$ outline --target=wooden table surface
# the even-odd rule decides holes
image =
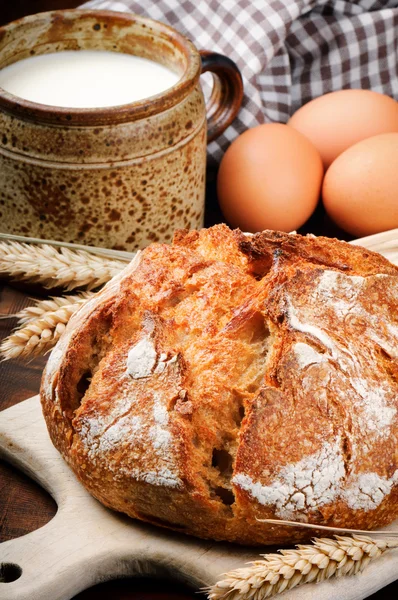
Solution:
[[[48,522],[56,513],[56,505],[52,498],[39,486],[27,477],[4,462],[0,462],[0,542],[20,536],[34,530]],[[195,592],[174,581],[162,581],[151,579],[125,579],[100,584],[79,594],[74,600],[146,600],[185,600],[199,598]],[[28,362],[16,360],[0,363],[0,411],[32,396],[38,392],[40,383],[41,374],[46,358],[38,358]],[[46,10],[77,7],[81,2],[74,0],[7,0],[0,3],[0,25],[25,15]],[[49,294],[43,290],[29,288],[20,284],[13,284],[3,281],[0,285],[0,316],[13,314],[31,303],[31,297],[45,296]],[[307,225],[304,230],[317,234],[336,235],[340,234],[326,220],[321,210]],[[221,216],[212,193],[207,193],[208,201],[205,224],[210,225],[220,220]],[[386,600],[392,597],[398,598],[398,583],[394,583],[372,596],[372,600]],[[8,335],[15,325],[15,320],[0,318],[0,340]]]

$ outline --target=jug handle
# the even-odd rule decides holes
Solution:
[[[202,62],[202,69],[201,73],[210,72],[214,75],[214,80],[211,95],[206,105],[207,117],[207,142],[209,143],[215,139],[229,126],[238,113],[243,99],[243,83],[241,74],[239,69],[235,62],[223,55],[201,49],[200,54]]]

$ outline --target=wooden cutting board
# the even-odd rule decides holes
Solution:
[[[147,575],[168,576],[184,581],[197,589],[216,582],[222,573],[241,566],[248,561],[258,558],[259,550],[195,539],[146,525],[106,509],[86,492],[51,443],[41,411],[39,398],[36,396],[0,413],[0,455],[40,483],[54,497],[59,511],[47,525],[29,534],[0,544],[0,567],[9,578],[15,578],[21,570],[21,575],[12,582],[0,583],[0,600],[68,600],[82,590],[103,581],[121,577]],[[319,600],[358,600],[364,598],[398,578],[398,551],[391,551],[370,565],[362,574],[322,583],[306,585],[283,594],[284,600],[308,600],[315,597]],[[264,548],[270,552],[276,549]]]

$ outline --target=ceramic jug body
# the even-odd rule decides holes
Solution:
[[[108,50],[141,56],[162,64],[178,75],[177,83],[162,93],[125,105],[100,108],[73,109],[49,106],[22,99],[0,89],[0,222],[2,232],[133,251],[154,241],[169,242],[176,228],[200,228],[203,224],[207,139],[212,139],[226,127],[238,110],[242,95],[241,76],[232,62],[211,53],[200,54],[190,42],[172,28],[152,20],[116,12],[67,10],[40,14],[25,18],[0,29],[0,68],[28,56],[71,50]],[[219,83],[213,90],[213,116],[209,123],[199,77],[204,70],[214,70]]]

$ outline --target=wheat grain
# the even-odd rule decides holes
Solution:
[[[61,297],[37,302],[35,306],[25,308],[15,315],[23,325],[11,333],[9,337],[4,340],[0,346],[0,356],[4,360],[22,357],[32,357],[44,354],[54,346],[63,332],[70,318],[92,294],[86,292],[82,294]]]
[[[62,296],[53,296],[48,299],[35,301],[34,306],[29,306],[14,315],[9,315],[18,319],[19,325],[25,324],[34,319],[43,318],[46,314],[55,312],[60,308],[77,303],[81,304],[94,295],[94,292],[83,292],[79,294]]]
[[[263,555],[263,560],[255,561],[248,566],[225,574],[224,578],[211,587],[207,589],[209,600],[262,600],[273,596],[284,591],[306,583],[323,581],[332,577],[339,577],[355,574],[363,570],[370,561],[380,556],[388,549],[398,547],[398,540],[375,540],[367,536],[358,535],[350,536],[341,536],[335,535],[334,539],[326,538],[314,538],[312,545],[299,545],[294,549],[281,550],[277,553]]]
[[[12,278],[43,284],[46,288],[57,287],[63,287],[68,291],[82,286],[89,290],[99,287],[108,281],[126,266],[125,262],[117,260],[112,260],[89,253],[83,250],[72,250],[68,248],[57,248],[47,244],[36,245],[3,240],[0,244],[0,274],[8,275]]]

